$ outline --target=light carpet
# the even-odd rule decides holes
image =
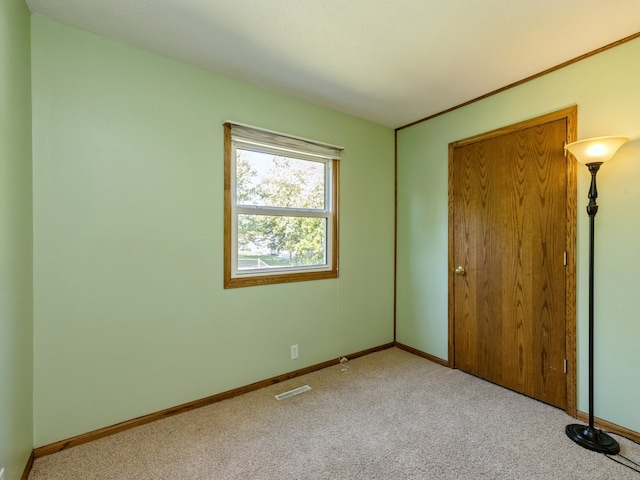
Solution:
[[[396,348],[392,348],[350,361],[346,372],[335,366],[195,410],[171,417],[36,460],[28,480],[138,480],[185,479],[189,480],[376,479],[545,479],[640,480],[640,475],[600,454],[582,449],[565,436],[564,426],[576,421],[562,411],[459,371],[446,368]],[[640,462],[640,446],[616,435],[625,456]],[[312,387],[310,391],[277,401],[273,396],[306,384]]]

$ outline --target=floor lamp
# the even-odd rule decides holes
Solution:
[[[618,149],[630,139],[623,137],[597,137],[568,144],[564,147],[581,163],[585,164],[591,174],[591,183],[588,195],[589,200],[587,211],[590,220],[589,251],[589,425],[573,424],[567,425],[565,431],[569,438],[579,445],[590,450],[607,454],[617,454],[620,450],[618,442],[606,433],[594,427],[594,307],[594,224],[595,216],[598,210],[597,200],[596,175],[602,164],[611,159]]]

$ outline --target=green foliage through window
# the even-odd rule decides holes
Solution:
[[[289,266],[318,265],[326,264],[326,219],[301,215],[297,210],[313,210],[322,211],[325,206],[325,163],[249,151],[237,148],[236,153],[236,192],[238,205],[254,207],[271,207],[285,210],[282,215],[266,215],[259,209],[254,213],[238,214],[237,238],[238,242],[238,269],[250,269]],[[255,252],[268,252],[272,258],[264,258],[259,262],[246,262],[247,257],[255,256]],[[296,211],[288,211],[284,209],[296,209]]]

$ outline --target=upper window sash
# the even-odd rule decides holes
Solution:
[[[232,156],[231,160],[232,172],[232,202],[235,209],[245,208],[254,210],[265,210],[269,209],[282,212],[277,214],[286,215],[285,211],[298,212],[331,212],[333,207],[332,183],[333,167],[330,159],[308,158],[297,152],[285,152],[272,149],[264,149],[246,148],[243,144],[239,147],[232,138]],[[241,150],[253,151],[261,153],[272,154],[275,156],[291,158],[297,160],[313,161],[324,165],[324,208],[283,207],[263,205],[254,205],[247,203],[238,202],[237,197],[237,152],[238,148]]]

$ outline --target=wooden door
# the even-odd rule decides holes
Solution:
[[[465,272],[451,273],[452,299],[454,367],[560,408],[567,408],[566,361],[566,296],[567,180],[569,171],[562,147],[568,135],[566,118],[478,140],[452,144],[451,177],[452,240],[450,266],[462,266]]]

